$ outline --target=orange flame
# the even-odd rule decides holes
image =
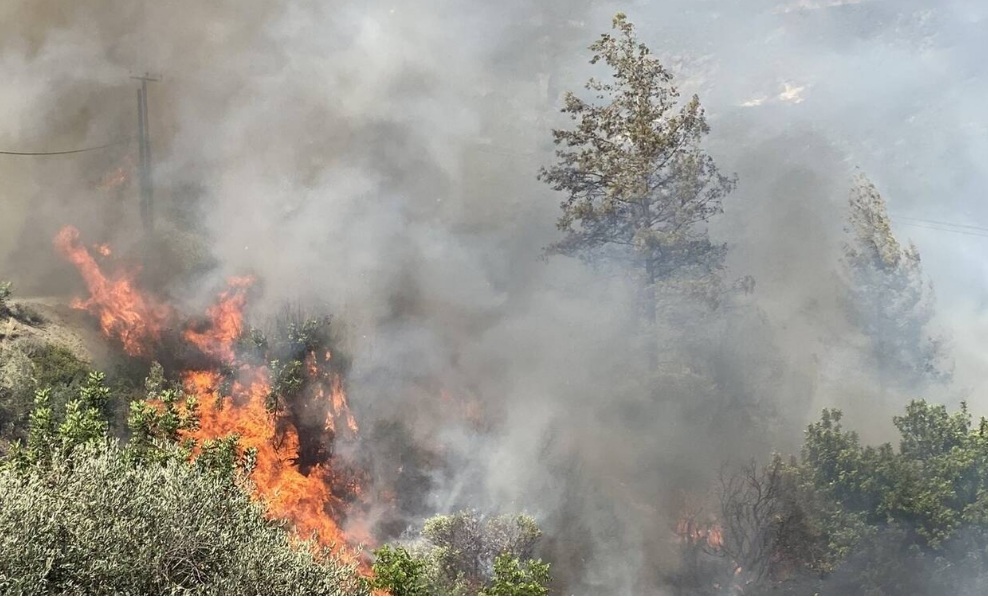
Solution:
[[[249,277],[230,280],[230,287],[208,311],[211,324],[205,331],[186,331],[184,337],[204,352],[238,368],[239,380],[233,384],[230,396],[220,397],[218,392],[220,377],[216,372],[189,372],[184,377],[187,389],[201,399],[199,429],[189,433],[189,437],[200,441],[237,434],[242,447],[256,449],[256,466],[252,476],[258,496],[265,502],[272,517],[292,521],[299,536],[315,538],[323,546],[342,547],[353,541],[368,543],[370,536],[344,533],[330,513],[346,513],[347,505],[332,492],[334,473],[328,463],[318,463],[303,474],[295,464],[300,454],[300,443],[297,428],[278,421],[268,406],[272,388],[269,371],[266,367],[237,363],[233,344],[242,331],[246,292],[252,282]],[[306,357],[305,364],[312,390],[306,398],[327,406],[326,429],[335,434],[339,429],[354,434],[359,430],[349,407],[340,376],[326,373],[331,355],[327,352],[322,360],[311,351]]]
[[[705,543],[710,549],[720,549],[723,545],[723,530],[720,524],[715,522],[704,524],[698,522],[696,518],[691,516],[684,516],[677,521],[676,532],[681,541],[685,542],[691,546],[695,546],[701,543]]]
[[[338,475],[333,466],[333,458],[324,459],[300,471],[300,432],[288,417],[269,408],[272,391],[271,374],[266,366],[239,361],[234,347],[243,330],[247,293],[254,279],[246,277],[230,279],[229,287],[207,311],[208,323],[198,327],[186,327],[181,337],[203,353],[231,368],[236,377],[228,392],[221,392],[223,376],[219,371],[188,371],[181,375],[187,390],[199,398],[199,428],[185,435],[200,442],[236,434],[242,447],[256,449],[256,461],[252,476],[257,496],[266,504],[271,518],[290,521],[300,537],[314,537],[321,545],[342,549],[354,543],[370,544],[370,533],[349,529],[346,534],[340,526],[350,504],[333,489],[346,488],[346,495],[359,496],[360,486],[357,478]],[[78,268],[91,292],[90,299],[72,304],[98,316],[105,336],[121,339],[128,354],[149,356],[150,342],[159,339],[163,326],[176,316],[173,310],[138,292],[128,277],[106,278],[80,241],[77,229],[66,226],[55,239],[56,247]],[[309,353],[305,360],[308,385],[303,399],[326,410],[325,429],[332,440],[354,438],[359,429],[349,406],[341,376],[330,368],[332,355]],[[337,550],[345,559],[352,553]],[[367,573],[367,563],[361,562],[362,570]]]
[[[90,297],[87,301],[74,300],[72,304],[74,308],[87,310],[98,317],[103,333],[109,338],[119,338],[126,353],[133,356],[147,354],[152,344],[160,340],[164,327],[173,314],[169,307],[141,294],[135,288],[132,277],[122,272],[109,278],[104,275],[93,258],[79,239],[79,230],[68,225],[58,233],[55,239],[55,245],[59,252],[77,267],[89,289]]]
[[[206,310],[210,320],[210,328],[202,332],[187,328],[183,337],[207,355],[217,358],[228,364],[234,362],[233,344],[242,331],[243,319],[243,311],[246,305],[246,294],[253,281],[252,277],[238,277],[229,280],[229,289],[221,294],[218,302]]]
[[[96,189],[100,191],[106,191],[120,188],[130,180],[131,173],[134,169],[134,162],[133,157],[128,155],[120,165],[105,175],[96,185]]]
[[[304,475],[292,464],[299,454],[299,439],[295,427],[289,427],[280,435],[276,434],[275,416],[266,408],[266,401],[271,388],[266,367],[246,372],[250,379],[233,384],[231,396],[222,398],[218,392],[220,377],[216,372],[189,372],[184,377],[186,388],[200,398],[200,427],[187,436],[201,441],[237,434],[242,447],[257,449],[256,466],[252,475],[258,497],[266,503],[270,517],[291,521],[300,537],[314,537],[323,546],[345,547],[349,540],[328,512],[329,508],[342,511],[346,508],[332,493],[329,481],[333,473],[320,464]]]
[[[356,421],[350,410],[341,377],[337,374],[322,377],[321,373],[329,363],[331,359],[331,354],[326,352],[320,363],[314,352],[310,352],[306,357],[305,366],[311,380],[318,380],[314,386],[314,401],[321,404],[327,400],[330,406],[325,423],[325,429],[335,435],[338,431],[354,435],[359,431]],[[328,376],[328,393],[326,381]],[[320,368],[321,364],[325,367]]]

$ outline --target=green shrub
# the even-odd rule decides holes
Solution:
[[[133,595],[202,594],[353,594],[365,591],[367,584],[355,569],[309,543],[301,543],[276,522],[267,521],[263,506],[251,499],[246,474],[251,465],[251,454],[242,457],[234,436],[202,444],[198,460],[189,463],[190,447],[178,444],[178,430],[196,424],[195,415],[183,416],[179,405],[194,410],[195,400],[165,388],[160,366],[156,366],[147,382],[148,393],[161,391],[165,409],[161,412],[135,405],[130,419],[133,442],[125,447],[109,437],[106,407],[113,397],[101,373],[90,373],[65,405],[64,416],[54,412],[49,388],[38,389],[25,445],[17,443],[0,465],[0,594],[129,594]]]
[[[424,596],[433,594],[427,576],[427,566],[424,560],[415,558],[403,547],[395,547],[384,545],[374,553],[376,558],[373,568],[374,575],[371,583],[375,589],[386,591],[393,595],[400,596]]]
[[[533,518],[525,515],[504,515],[496,517],[484,517],[474,512],[464,511],[455,514],[434,516],[426,521],[421,531],[421,537],[406,547],[385,545],[375,552],[376,560],[373,566],[375,588],[403,595],[546,595],[551,581],[548,564],[531,558],[541,532]]]
[[[52,344],[45,344],[27,353],[33,365],[33,375],[37,388],[61,388],[76,389],[89,373],[89,364],[79,358],[73,353],[64,347]]]
[[[56,455],[49,466],[22,470],[9,466],[0,468],[0,591],[4,594],[120,594],[143,595],[184,594],[254,594],[299,595],[360,593],[363,584],[354,570],[325,554],[315,556],[308,545],[297,545],[285,530],[265,519],[263,508],[226,477],[175,459],[166,463],[139,466],[113,441],[83,443],[68,455]]]
[[[58,414],[64,413],[66,403],[77,394],[89,371],[88,364],[78,358],[71,351],[53,344],[33,345],[25,344],[10,347],[4,357],[8,362],[4,364],[10,371],[17,370],[17,376],[7,376],[7,383],[0,382],[0,436],[6,441],[25,440],[30,413],[33,407],[35,394],[39,390],[49,390],[50,407]]]
[[[549,565],[539,560],[530,560],[524,563],[517,558],[505,553],[497,557],[494,564],[494,572],[488,587],[484,589],[483,594],[489,596],[542,596],[547,594],[547,587],[550,582]]]

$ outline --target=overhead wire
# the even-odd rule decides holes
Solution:
[[[966,226],[961,224],[949,223],[942,223],[935,221],[906,222],[893,216],[892,220],[902,225],[944,232],[948,232],[970,236],[988,238],[988,229],[966,225],[976,229],[974,230],[967,230],[950,227],[955,226]]]
[[[97,146],[93,146],[69,150],[45,152],[30,152],[8,151],[0,151],[0,155],[25,156],[51,156],[75,154],[99,150],[127,143],[132,139],[125,139]]]
[[[988,227],[977,225],[947,222],[943,221],[904,216],[893,216],[893,219],[912,221],[922,224],[930,224],[941,225],[951,227],[969,229],[984,232],[988,232]]]
[[[950,222],[906,216],[896,215],[891,216],[892,220],[902,225],[944,232],[949,232],[971,236],[988,238],[988,227],[961,223]],[[125,139],[105,144],[69,150],[45,152],[34,152],[0,151],[0,155],[23,156],[49,156],[68,155],[100,150],[130,142],[133,139]],[[480,148],[483,152],[507,156],[515,152],[510,153],[491,148]]]

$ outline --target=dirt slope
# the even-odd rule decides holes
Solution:
[[[50,344],[66,348],[82,361],[94,364],[104,363],[109,356],[109,350],[92,321],[84,312],[71,308],[64,300],[56,298],[20,298],[9,300],[0,314],[0,386],[9,388],[15,385],[25,376],[30,375],[30,363],[28,356],[31,351]]]

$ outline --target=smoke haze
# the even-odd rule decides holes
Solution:
[[[859,166],[887,196],[899,239],[914,239],[937,291],[939,324],[951,334],[956,382],[933,398],[969,398],[974,412],[986,410],[982,332],[988,332],[985,231],[949,232],[929,220],[988,226],[988,209],[978,193],[986,184],[988,122],[978,100],[988,93],[984,65],[986,4],[971,1],[810,1],[522,2],[246,0],[145,2],[9,0],[0,5],[0,150],[50,151],[130,139],[136,136],[133,75],[160,74],[149,95],[160,234],[179,240],[185,252],[160,258],[159,281],[174,298],[202,306],[227,275],[252,271],[263,286],[257,313],[275,313],[287,300],[326,306],[344,325],[355,366],[349,380],[351,404],[363,423],[401,421],[409,439],[364,445],[382,476],[401,480],[392,451],[425,446],[443,453],[445,462],[417,484],[421,503],[409,518],[470,506],[492,511],[528,510],[543,523],[555,572],[567,592],[660,592],[675,555],[673,524],[684,496],[701,488],[723,459],[797,450],[802,426],[829,405],[876,425],[862,435],[883,439],[887,417],[911,396],[891,396],[879,405],[859,334],[846,320],[838,264],[851,177]],[[740,183],[711,232],[729,245],[727,280],[753,275],[756,290],[696,330],[695,339],[675,349],[713,364],[714,386],[684,376],[660,379],[656,399],[637,382],[648,378],[635,364],[634,288],[622,276],[560,257],[542,259],[541,249],[555,240],[559,197],[535,180],[537,167],[552,161],[550,128],[567,125],[558,112],[561,95],[594,74],[586,48],[623,9],[687,93],[699,93],[713,129],[708,147],[724,172],[738,172]],[[79,225],[85,237],[136,252],[141,235],[134,187],[108,189],[103,178],[130,161],[133,144],[71,157],[0,157],[3,181],[0,266],[23,294],[76,293],[76,277],[50,251],[51,236],[65,223]],[[448,408],[445,397],[480,412],[482,426]],[[195,276],[169,276],[191,262]]]

